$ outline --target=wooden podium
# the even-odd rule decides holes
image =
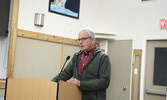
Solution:
[[[10,77],[7,81],[5,97],[5,100],[81,100],[81,92],[79,88],[77,86],[67,82],[61,81],[58,83],[53,82],[48,80],[32,78],[26,78],[10,79]]]

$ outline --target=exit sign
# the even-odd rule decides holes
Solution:
[[[167,29],[167,19],[161,19],[160,22],[160,28],[163,29]]]

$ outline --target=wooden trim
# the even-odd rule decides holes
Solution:
[[[62,69],[64,62],[64,44],[62,44],[62,51],[61,62],[61,66],[60,71]]]
[[[20,37],[28,38],[33,39],[46,41],[51,42],[60,43],[64,44],[73,45],[79,46],[79,43],[73,39],[61,37],[53,35],[46,34],[35,32],[24,30],[18,29],[18,33],[17,36]],[[99,47],[99,43],[95,43],[97,47]]]
[[[9,51],[8,60],[8,66],[7,73],[7,77],[13,78],[14,67],[15,59],[16,44],[17,36],[17,28],[18,16],[19,4],[19,0],[13,0],[12,16],[11,25],[10,41]]]
[[[135,55],[133,53],[133,60],[132,67],[133,65],[132,70],[132,82],[131,95],[131,100],[135,100],[133,99],[134,97],[134,82],[135,76],[134,75],[135,63]]]
[[[140,80],[141,76],[141,67],[142,55],[142,50],[138,50],[139,61],[139,65],[138,78],[138,93],[137,97],[138,95],[137,100],[140,100],[140,82],[141,78]]]
[[[0,79],[0,89],[5,88],[5,86],[6,80],[4,79]]]
[[[133,55],[133,62],[132,75],[132,83],[131,96],[131,100],[133,100],[134,94],[134,83],[135,77],[134,72],[136,63],[135,61],[136,59],[135,60],[136,56],[139,56],[139,62],[138,75],[138,83],[137,96],[137,100],[140,100],[140,83],[141,69],[141,62],[142,54],[142,50],[140,49],[135,49]]]
[[[105,49],[101,49],[102,52],[105,52]]]
[[[79,45],[78,42],[77,42],[73,39],[65,38],[52,35],[45,34],[36,32],[29,31],[18,29],[18,36],[21,37],[34,39],[46,41],[60,43],[72,45]]]

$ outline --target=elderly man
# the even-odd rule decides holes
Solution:
[[[88,28],[83,28],[79,33],[77,41],[79,42],[80,49],[82,49],[79,52],[75,53],[72,59],[60,75],[53,78],[52,81],[58,82],[60,80],[66,81],[72,77],[74,78],[69,81],[69,82],[78,86],[82,91],[82,100],[106,100],[106,89],[108,88],[110,81],[110,73],[111,67],[109,57],[105,54],[100,51],[100,49],[95,46],[95,34],[92,29]]]

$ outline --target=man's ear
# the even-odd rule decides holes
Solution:
[[[91,38],[93,44],[95,42],[95,38]]]

